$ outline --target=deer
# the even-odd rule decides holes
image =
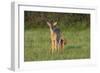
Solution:
[[[57,52],[59,53],[60,51],[63,52],[64,50],[64,46],[66,43],[64,39],[63,34],[62,35],[61,31],[59,27],[57,27],[57,21],[47,21],[47,25],[49,26],[51,41],[51,46],[50,50],[52,53]]]

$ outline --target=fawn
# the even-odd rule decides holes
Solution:
[[[48,26],[49,26],[51,38],[51,46],[50,50],[53,54],[53,52],[57,52],[62,51],[63,53],[64,50],[64,46],[65,42],[62,34],[60,30],[57,26],[57,22],[48,21],[50,22],[47,21]]]

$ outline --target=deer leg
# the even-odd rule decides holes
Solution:
[[[64,41],[65,40],[61,39],[61,51],[64,52]]]
[[[55,39],[54,44],[55,44],[54,47],[56,53],[57,50],[57,41]]]
[[[51,49],[52,54],[54,51],[55,46],[54,48],[55,44],[54,40],[52,40],[51,45],[52,46]]]

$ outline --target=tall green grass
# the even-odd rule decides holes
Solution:
[[[64,35],[64,37],[67,41],[67,43],[64,48],[64,52],[62,53],[57,53],[51,54],[49,51],[49,50],[51,47],[50,36],[50,32],[48,28],[34,28],[36,29],[26,30],[24,32],[25,36],[24,34],[24,61],[35,61],[50,60],[57,60],[72,59],[83,59],[90,58],[90,31],[89,27],[88,29],[80,30],[70,29],[66,30],[68,29],[63,29],[62,31]]]

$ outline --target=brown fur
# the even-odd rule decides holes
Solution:
[[[48,25],[50,30],[51,40],[51,47],[50,51],[53,53],[54,52],[58,52],[62,51],[63,53],[64,49],[65,42],[63,36],[64,35],[61,35],[60,40],[60,44],[57,44],[57,39],[56,41],[57,37],[57,34],[53,31],[52,27],[58,23],[56,22],[55,21],[52,25],[50,22],[47,22]]]

